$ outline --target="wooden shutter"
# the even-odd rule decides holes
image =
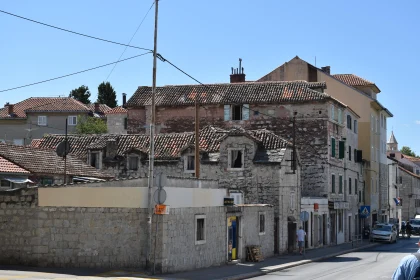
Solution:
[[[228,168],[231,168],[231,160],[232,162],[231,155],[231,150],[228,150]]]
[[[362,162],[362,150],[357,150],[357,162]]]
[[[339,159],[343,159],[344,158],[345,150],[345,142],[343,141],[339,141]]]
[[[230,116],[230,107],[232,106],[228,105],[224,105],[224,121],[229,121],[231,119]]]
[[[331,156],[334,157],[336,156],[335,147],[335,139],[333,138],[331,138]]]
[[[244,104],[242,108],[242,120],[249,120],[249,104]]]

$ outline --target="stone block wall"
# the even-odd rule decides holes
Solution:
[[[37,189],[27,189],[13,192],[1,192],[0,197],[0,264],[18,264],[36,266],[63,267],[99,267],[104,268],[139,267],[145,264],[144,248],[146,225],[146,214],[144,209],[121,208],[47,207],[37,207]]]

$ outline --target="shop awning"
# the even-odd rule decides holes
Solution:
[[[19,184],[30,183],[35,183],[29,179],[25,178],[19,177],[6,176],[8,177],[1,177],[2,180],[6,180],[13,183]]]

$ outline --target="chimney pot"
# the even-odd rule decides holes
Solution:
[[[100,106],[99,102],[96,102],[94,103],[95,107],[95,113],[99,112],[99,108]]]
[[[122,105],[124,109],[126,106],[126,93],[124,93],[122,94],[123,100],[123,104]]]
[[[324,66],[326,67],[321,67],[321,70],[326,73],[329,74],[330,74],[330,66]]]
[[[230,68],[232,69],[232,73],[230,76],[230,83],[238,83],[245,82],[245,78],[244,69],[241,65],[242,59],[239,59],[239,68]]]

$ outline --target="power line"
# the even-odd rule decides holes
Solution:
[[[52,28],[56,29],[70,33],[85,37],[110,43],[123,46],[139,49],[153,52],[152,51],[151,49],[144,48],[121,43],[110,40],[105,39],[89,35],[77,32],[63,28],[55,26],[45,23],[31,19],[21,16],[11,13],[6,11],[0,10],[0,12],[5,14],[19,18],[25,20],[42,25]]]
[[[126,51],[128,47],[138,31],[141,26],[152,8],[155,2],[153,2],[148,11],[147,11],[145,15],[138,26],[136,30],[132,36],[124,50],[119,57],[117,62],[116,62],[105,80],[106,82],[110,76],[113,72],[118,63]]]
[[[22,88],[31,86],[47,82],[63,78],[82,73],[97,69],[111,65],[117,62],[112,62],[106,64],[91,68],[65,75],[49,79],[33,83],[20,86],[12,88],[1,90],[0,89],[0,93],[3,92],[9,91]],[[126,61],[132,59],[145,55],[150,53],[151,52],[148,52],[117,61],[118,62]]]

